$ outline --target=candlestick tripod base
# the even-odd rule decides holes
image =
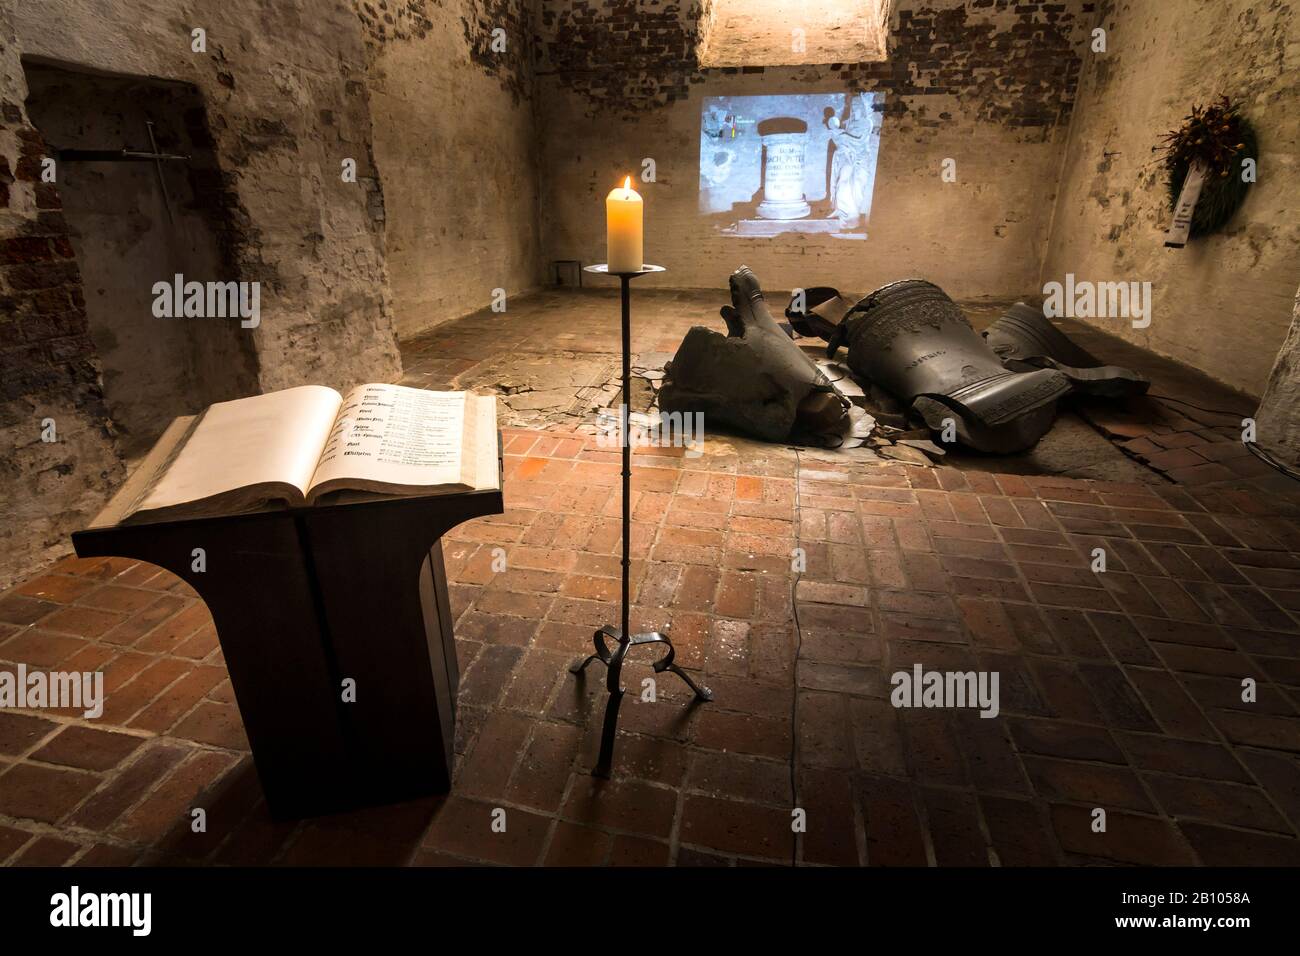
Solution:
[[[628,651],[633,647],[650,644],[664,644],[668,652],[652,666],[656,673],[670,671],[682,679],[694,692],[696,701],[711,701],[713,696],[710,690],[696,684],[674,661],[675,652],[669,637],[657,632],[630,635],[629,619],[631,447],[628,432],[628,408],[631,391],[630,352],[630,280],[639,276],[666,271],[662,266],[642,265],[638,271],[611,271],[607,263],[585,267],[585,272],[616,276],[620,279],[621,302],[623,413],[620,417],[622,460],[622,526],[621,627],[606,625],[597,630],[593,638],[595,653],[569,667],[571,673],[580,676],[589,664],[598,660],[607,666],[607,687],[609,694],[604,717],[600,749],[593,775],[606,778],[610,776],[619,710],[625,690],[621,683],[621,670]]]
[[[621,670],[629,648],[652,644],[664,644],[667,649],[665,655],[651,666],[656,673],[670,672],[681,678],[693,692],[697,700],[709,702],[713,698],[712,691],[695,683],[689,675],[674,663],[675,651],[668,637],[656,631],[632,635],[625,639],[618,628],[606,625],[596,631],[592,640],[596,652],[569,668],[572,674],[581,674],[592,661],[600,661],[607,666],[607,688],[609,695],[605,712],[599,753],[593,775],[607,779],[610,775],[619,709],[626,690],[621,684]]]

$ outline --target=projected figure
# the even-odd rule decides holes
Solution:
[[[723,185],[728,181],[735,158],[735,151],[731,144],[735,139],[737,129],[735,116],[723,110],[715,108],[704,111],[701,132],[701,182],[711,188]]]
[[[724,235],[742,237],[773,237],[783,235],[823,235],[845,240],[866,240],[880,139],[882,96],[879,92],[827,92],[705,97],[701,105],[699,168],[699,210]]]
[[[733,164],[736,157],[733,150],[723,148],[714,150],[711,160],[701,164],[701,176],[706,180],[709,187],[718,187],[726,184],[730,176]]]
[[[832,216],[840,221],[846,229],[857,229],[870,214],[875,164],[872,148],[872,139],[875,128],[875,117],[868,95],[859,93],[850,99],[847,118],[842,128],[838,117],[832,115],[827,121],[835,151],[832,161],[830,189]]]

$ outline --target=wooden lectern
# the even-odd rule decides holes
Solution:
[[[450,787],[458,670],[440,538],[464,520],[504,511],[501,490],[399,497],[347,492],[309,508],[270,507],[237,515],[122,525],[124,512],[173,450],[191,419],[179,418],[171,426],[140,467],[86,530],[72,534],[76,552],[80,557],[119,556],[146,561],[179,575],[197,591],[211,611],[263,790],[273,817],[286,818],[316,815],[447,791]],[[344,685],[355,681],[355,702],[344,702]],[[201,549],[205,570],[196,571],[196,549]]]

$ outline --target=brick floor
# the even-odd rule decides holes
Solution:
[[[0,668],[104,669],[109,699],[102,719],[45,711],[0,711],[0,860],[12,865],[157,863],[694,865],[803,864],[955,865],[1300,863],[1300,522],[1296,499],[1243,487],[1150,486],[822,461],[781,447],[719,441],[702,458],[638,455],[633,487],[634,625],[670,630],[682,664],[706,679],[717,699],[696,706],[680,682],[659,674],[653,702],[641,702],[649,660],[630,665],[613,781],[590,777],[604,700],[600,674],[574,679],[565,666],[588,648],[594,626],[613,620],[619,543],[616,455],[574,436],[506,430],[506,513],[464,524],[444,541],[462,673],[455,782],[450,796],[290,824],[267,818],[209,616],[190,588],[165,572],[127,560],[68,560],[0,595]],[[999,672],[1000,715],[984,720],[971,710],[897,709],[889,703],[891,673],[924,668]],[[206,810],[207,832],[192,832],[193,809]],[[492,571],[495,547],[507,550],[508,570]],[[805,831],[792,833],[792,809],[804,810]],[[1105,552],[1106,571],[1092,571],[1096,548]]]
[[[1074,405],[1084,418],[1126,454],[1174,482],[1188,487],[1223,484],[1241,489],[1253,487],[1268,495],[1280,489],[1285,495],[1287,480],[1250,452],[1243,442],[1246,421],[1251,420],[1259,400],[1224,386],[1195,369],[1155,355],[1131,343],[1123,342],[1075,320],[1059,320],[1058,324],[1077,343],[1105,355],[1107,363],[1137,369],[1151,380],[1149,394],[1120,402],[1101,400],[1075,400]]]

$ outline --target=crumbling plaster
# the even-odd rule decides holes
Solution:
[[[504,0],[448,0],[444,3],[353,0],[364,28],[374,127],[374,150],[386,201],[387,261],[397,333],[405,337],[501,301],[499,290],[507,297],[536,288],[543,280],[543,251],[538,229],[539,153],[533,96],[532,5]]]
[[[1067,272],[1086,280],[1152,282],[1153,306],[1150,326],[1141,330],[1124,320],[1093,320],[1093,324],[1151,350],[1197,368],[1240,391],[1260,395],[1289,325],[1300,265],[1300,192],[1297,188],[1297,134],[1300,130],[1300,20],[1293,3],[1277,0],[1126,0],[1106,3],[1097,21],[1106,38],[1106,51],[1086,57],[1042,280],[1062,280]],[[1170,218],[1164,171],[1152,147],[1197,104],[1208,104],[1222,93],[1240,103],[1256,130],[1259,142],[1258,181],[1222,233],[1194,240],[1182,249],[1164,248],[1162,239]]]
[[[643,158],[655,159],[657,181],[637,183],[646,198],[646,250],[650,260],[669,266],[669,273],[641,280],[648,285],[717,288],[739,263],[750,265],[770,290],[825,283],[860,292],[908,276],[927,276],[958,298],[1023,295],[1036,284],[1050,220],[1056,180],[1091,3],[1016,3],[1005,0],[900,0],[892,11],[888,62],[798,67],[699,69],[694,56],[700,6],[643,0],[541,0],[538,104],[546,137],[541,221],[549,258],[604,259],[601,200],[618,178],[641,171]],[[819,235],[740,239],[720,235],[698,215],[700,116],[703,96],[843,91],[848,88],[883,92],[885,111],[872,214],[866,243]],[[943,160],[956,161],[956,183],[941,180]]]
[[[112,4],[83,0],[18,4],[16,22],[22,53],[114,73],[182,80],[198,87],[208,108],[218,154],[238,205],[237,279],[261,282],[262,324],[251,330],[259,360],[259,384],[264,391],[313,381],[343,387],[370,380],[394,380],[400,373],[384,264],[383,205],[370,154],[371,124],[362,40],[353,13],[341,0],[198,0],[179,7],[170,0],[120,0]],[[357,161],[358,183],[343,182],[342,162],[350,158]],[[192,51],[191,30],[206,30],[206,53]]]
[[[67,533],[98,510],[112,487],[124,477],[124,469],[114,447],[93,346],[89,337],[81,283],[56,195],[36,181],[34,162],[41,141],[24,111],[27,83],[20,63],[11,7],[0,4],[0,451],[0,589],[67,550]]]
[[[262,391],[316,381],[344,388],[368,380],[394,380],[401,375],[384,264],[383,199],[370,155],[371,127],[364,47],[355,12],[341,0],[195,0],[180,6],[168,0],[54,0],[38,3],[0,1],[0,158],[0,251],[4,263],[0,437],[6,452],[0,477],[0,587],[68,550],[68,533],[85,524],[125,475],[100,385],[101,368],[88,334],[81,279],[60,208],[57,185],[38,182],[44,143],[26,116],[23,57],[76,65],[80,69],[184,81],[198,87],[206,104],[231,206],[234,276],[201,276],[200,280],[233,279],[261,282],[261,323],[241,333],[252,337]],[[359,182],[343,182],[342,162],[357,160]],[[206,30],[206,53],[192,50],[191,30]],[[58,441],[41,441],[44,420],[54,420]]]

